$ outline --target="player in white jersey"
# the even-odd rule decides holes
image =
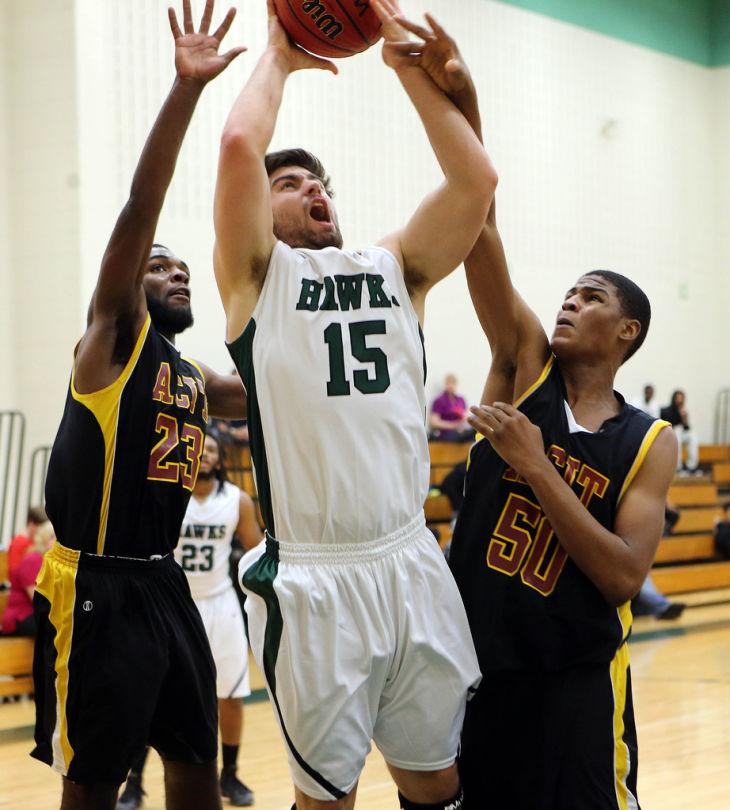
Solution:
[[[185,571],[193,598],[203,621],[217,670],[217,689],[223,765],[220,780],[221,794],[236,806],[250,806],[254,800],[253,792],[236,777],[236,765],[243,726],[243,698],[250,694],[248,666],[248,647],[240,604],[229,575],[229,567],[234,533],[247,551],[261,542],[261,532],[256,519],[255,507],[250,497],[227,480],[218,439],[210,433],[205,438],[198,477],[181,527],[179,542],[174,552],[176,560]],[[124,791],[117,804],[117,810],[133,810],[142,805],[142,773],[146,756],[146,750],[135,759]]]
[[[426,198],[406,226],[364,251],[344,250],[327,179],[318,160],[301,149],[264,156],[272,137],[286,79],[294,70],[315,67],[336,71],[333,64],[309,55],[290,44],[269,2],[269,45],[233,108],[223,133],[215,205],[215,271],[227,318],[228,346],[247,388],[250,441],[267,540],[243,559],[241,569],[252,648],[262,668],[287,748],[298,808],[353,808],[357,782],[373,738],[383,753],[399,790],[402,808],[461,808],[464,802],[454,762],[466,699],[480,677],[462,603],[435,540],[425,527],[423,505],[430,479],[426,431],[425,364],[421,330],[427,291],[463,261],[480,231],[494,192],[497,177],[485,152],[461,113],[419,66],[395,70],[420,117],[444,175],[443,184]],[[405,35],[389,2],[373,3],[383,22],[385,62],[395,68]]]

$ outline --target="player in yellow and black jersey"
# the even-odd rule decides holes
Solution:
[[[168,805],[183,810],[208,810],[221,807],[217,779],[217,708],[214,667],[208,642],[184,575],[171,555],[198,471],[209,412],[227,418],[242,417],[246,398],[239,378],[221,376],[179,354],[174,336],[192,324],[188,266],[170,250],[152,241],[185,132],[204,86],[224,70],[242,48],[220,55],[217,50],[234,17],[231,9],[216,32],[209,34],[214,0],[207,1],[198,34],[194,30],[189,4],[184,2],[184,34],[170,10],[177,76],[140,156],[129,199],[115,226],[103,258],[86,331],[76,349],[66,406],[51,455],[46,488],[47,508],[59,539],[39,574],[34,603],[38,627],[34,667],[37,714],[34,755],[63,775],[62,809],[111,810],[135,752],[149,742],[164,757]]]
[[[480,406],[471,409],[470,423],[484,438],[471,449],[463,503],[454,533],[450,562],[467,611],[483,676],[481,687],[467,706],[459,767],[467,803],[474,808],[508,807],[512,810],[636,810],[636,745],[627,644],[631,623],[630,601],[645,580],[662,533],[666,495],[676,462],[676,440],[665,422],[655,421],[630,406],[612,389],[617,370],[642,344],[650,322],[650,302],[637,285],[620,274],[597,270],[583,275],[565,295],[550,342],[538,320],[512,286],[496,222],[494,203],[466,265],[471,297],[491,348],[492,362]],[[421,64],[453,99],[479,134],[481,125],[474,86],[453,42],[439,37],[409,49],[413,63]]]

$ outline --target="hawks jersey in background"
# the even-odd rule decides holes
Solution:
[[[510,469],[485,439],[472,446],[466,480],[464,501],[455,530],[449,561],[466,606],[482,671],[537,669],[553,670],[576,664],[609,662],[629,632],[631,624],[630,602],[618,608],[610,606],[598,590],[567,555],[560,544],[527,482]],[[546,454],[594,518],[612,531],[620,502],[659,432],[667,425],[626,404],[618,394],[622,410],[593,433],[577,425],[567,405],[566,387],[557,364],[552,357],[539,379],[516,405],[542,431]]]
[[[180,540],[175,552],[175,558],[186,573],[193,598],[197,600],[216,596],[233,587],[229,574],[229,561],[232,549],[232,538],[239,522],[241,490],[229,482],[224,482],[222,489],[217,488],[203,502],[191,497],[180,531]]]
[[[361,251],[293,249],[277,241],[257,306],[243,334],[228,347],[248,393],[249,434],[261,508],[268,532],[283,541],[311,544],[342,544],[372,541],[402,528],[422,512],[429,482],[429,457],[426,433],[425,362],[421,329],[404,283],[402,271],[394,256],[382,247]]]
[[[179,530],[198,471],[207,420],[207,405],[203,376],[197,366],[181,357],[176,347],[156,331],[148,315],[127,365],[114,383],[90,395],[76,392],[73,372],[63,416],[51,453],[46,484],[46,507],[60,543],[65,547],[95,554],[143,558],[170,553],[177,543]]]

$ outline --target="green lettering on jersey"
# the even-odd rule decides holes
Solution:
[[[335,293],[335,287],[334,280],[328,276],[324,276],[324,299],[319,308],[321,310],[337,310],[338,308]]]
[[[364,273],[349,275],[335,275],[335,280],[337,287],[337,293],[341,311],[358,310],[361,308],[362,289],[364,278]]]
[[[316,311],[319,307],[319,302],[323,288],[323,285],[315,280],[303,278],[301,281],[301,291],[299,300],[296,306],[296,310],[301,310]]]
[[[366,281],[370,298],[369,302],[370,308],[391,308],[392,304],[383,288],[384,278],[380,275],[370,274],[366,274]]]

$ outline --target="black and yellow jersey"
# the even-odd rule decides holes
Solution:
[[[479,440],[471,449],[466,479],[464,500],[455,529],[449,561],[466,607],[482,671],[529,670],[555,670],[578,664],[610,662],[631,628],[630,603],[613,608],[563,550],[528,483],[508,466],[486,440]],[[594,518],[607,529],[612,530],[621,499],[629,487],[658,433],[669,424],[654,419],[629,405],[617,394],[622,410],[593,433],[576,424],[569,409],[564,381],[555,358],[551,358],[537,381],[515,405],[542,431],[546,454]]]
[[[148,316],[126,366],[116,382],[92,394],[77,393],[72,374],[63,417],[52,449],[46,483],[46,507],[59,541],[65,547],[95,554],[143,558],[170,553],[178,541],[180,527],[198,472],[208,416],[204,377],[197,365],[183,358],[173,344],[157,332]]]

